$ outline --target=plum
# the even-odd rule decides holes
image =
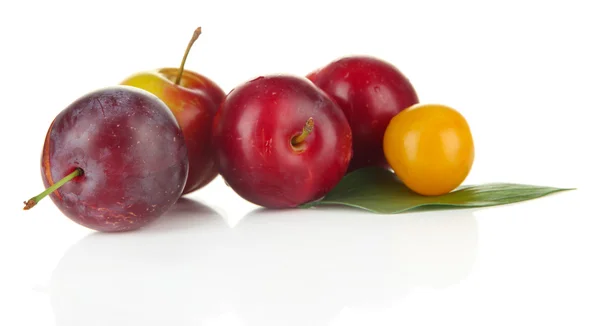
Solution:
[[[183,134],[172,112],[159,98],[146,91],[129,86],[112,86],[91,92],[79,98],[58,114],[50,126],[45,139],[41,160],[41,172],[46,191],[26,202],[25,210],[34,206],[48,194],[59,209],[69,218],[85,227],[104,232],[127,231],[137,229],[153,221],[170,208],[181,195],[188,175],[189,163]]]

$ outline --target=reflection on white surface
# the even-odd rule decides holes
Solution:
[[[477,243],[477,221],[470,210],[400,215],[375,215],[346,210],[253,211],[232,229],[215,211],[194,201],[186,200],[177,205],[169,214],[146,230],[124,234],[92,234],[72,246],[61,260],[52,276],[50,293],[57,326],[90,325],[201,325],[213,326],[262,325],[330,325],[344,309],[376,310],[396,303],[417,287],[442,288],[459,282],[467,276],[476,259]]]

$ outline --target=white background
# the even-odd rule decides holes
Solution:
[[[600,325],[600,215],[598,211],[598,123],[600,74],[599,23],[595,1],[432,1],[176,1],[3,1],[0,5],[1,167],[0,292],[0,325],[204,325],[208,326],[275,325],[543,325]],[[209,76],[227,91],[239,83],[263,74],[284,73],[303,75],[341,55],[360,54],[376,55],[398,66],[412,80],[422,102],[439,102],[459,109],[470,123],[476,144],[476,161],[466,183],[511,182],[579,189],[523,203],[493,208],[383,216],[344,209],[274,213],[255,210],[217,179],[145,231],[120,235],[100,235],[70,222],[48,199],[26,213],[20,204],[43,189],[38,163],[45,133],[53,117],[76,98],[91,90],[117,83],[134,72],[166,66],[177,66],[194,27],[203,26],[203,33],[189,57],[187,68]]]

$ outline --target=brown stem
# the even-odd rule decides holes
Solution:
[[[187,47],[180,65],[177,77],[175,83],[177,85],[179,85],[181,81],[184,70],[184,67],[189,53],[194,43],[199,37],[201,33],[201,27],[198,27],[194,32],[192,37],[189,42]]]

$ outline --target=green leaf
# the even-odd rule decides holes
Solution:
[[[460,187],[451,193],[439,196],[423,196],[409,190],[391,171],[380,168],[365,168],[346,175],[337,186],[322,199],[300,206],[306,208],[324,205],[342,205],[354,207],[370,211],[375,213],[388,214],[400,213],[415,209],[423,210],[444,208],[463,207],[485,207],[512,203],[534,199],[550,194],[573,189],[566,189],[507,183],[498,183]]]

